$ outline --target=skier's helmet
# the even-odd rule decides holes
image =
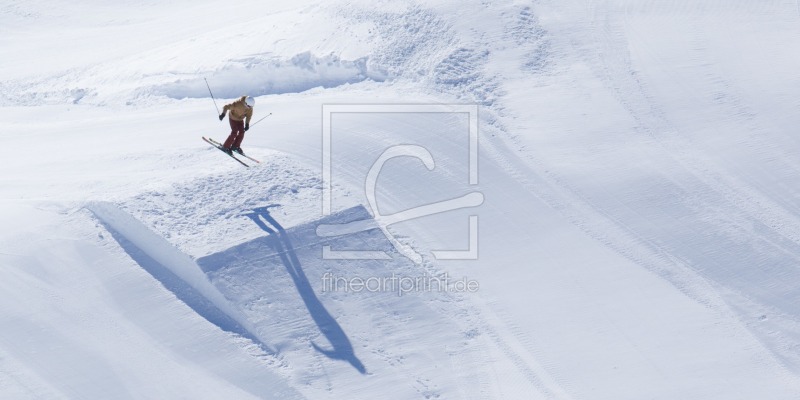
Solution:
[[[245,100],[246,105],[251,108],[254,107],[255,101],[253,97],[247,96]]]

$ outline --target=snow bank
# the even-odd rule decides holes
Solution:
[[[282,59],[265,54],[258,55],[230,61],[224,68],[207,74],[206,78],[211,85],[215,96],[222,98],[234,98],[246,93],[254,96],[301,92],[317,87],[329,88],[351,83],[355,83],[370,79],[374,81],[382,81],[386,79],[385,75],[371,66],[368,58],[364,57],[354,60],[343,60],[334,54],[319,57],[309,52],[303,52],[289,59]],[[186,98],[201,98],[210,96],[204,78],[199,76],[161,85],[148,89],[151,93],[177,99]]]

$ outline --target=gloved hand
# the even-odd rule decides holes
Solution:
[[[225,112],[224,112],[219,115],[219,119],[221,122],[224,118],[226,114]]]
[[[244,128],[245,131],[248,131],[249,129],[249,124],[246,124]]]

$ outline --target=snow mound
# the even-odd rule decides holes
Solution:
[[[138,264],[199,314],[222,329],[261,342],[253,333],[254,332],[248,320],[237,310],[212,286],[192,259],[141,223],[112,204],[104,202],[88,203],[87,208],[95,215],[121,246]]]
[[[432,60],[436,60],[444,49],[449,49],[457,43],[451,26],[435,12],[418,6],[411,6],[397,10],[377,9],[371,6],[363,8],[350,6],[341,8],[338,14],[352,25],[366,23],[371,26],[371,39],[375,44],[373,59],[377,64],[382,66],[393,76],[403,76],[425,78],[433,65]]]
[[[385,75],[371,66],[368,56],[352,60],[344,60],[333,54],[320,57],[305,51],[285,60],[266,53],[229,61],[226,66],[216,71],[208,73],[205,78],[212,84],[215,96],[226,98],[234,98],[246,93],[255,96],[301,92],[317,87],[328,88],[360,82],[365,80],[382,81],[386,79]],[[194,76],[144,90],[156,95],[161,95],[176,99],[189,98],[202,98],[210,96],[204,77]]]
[[[485,363],[478,349],[485,345],[484,327],[464,320],[476,315],[457,293],[450,293],[435,282],[441,274],[429,266],[418,266],[400,254],[379,228],[339,236],[321,237],[316,234],[319,224],[339,224],[372,218],[363,206],[354,206],[320,219],[307,205],[318,202],[319,181],[311,172],[278,155],[270,156],[263,167],[240,171],[237,176],[215,175],[157,191],[149,191],[120,202],[118,206],[107,205],[112,211],[110,217],[100,209],[104,225],[126,254],[196,312],[220,328],[260,343],[280,360],[282,368],[291,375],[290,385],[302,388],[311,399],[331,391],[330,381],[336,381],[335,392],[346,393],[367,391],[377,377],[400,392],[402,398],[439,398],[455,387],[467,387],[479,394],[484,383],[479,366]],[[188,291],[185,284],[175,285],[163,271],[176,263],[159,255],[166,252],[176,257],[194,274],[183,281],[200,281],[201,290]],[[366,260],[328,259],[324,256],[325,246],[334,251],[378,250],[390,255],[390,260]],[[395,285],[387,290],[366,289],[357,291],[341,283],[371,278],[370,282]],[[399,280],[424,278],[434,280],[433,289],[399,284]],[[437,377],[438,368],[453,368],[451,362],[459,364],[450,375]],[[222,307],[209,307],[207,299],[219,297]],[[246,331],[236,329],[240,316],[249,325]],[[187,254],[204,255],[193,261]],[[457,343],[458,351],[453,355],[453,343]],[[409,329],[417,333],[410,338]]]

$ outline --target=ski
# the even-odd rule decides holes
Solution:
[[[250,167],[250,166],[241,160],[231,154],[230,154],[223,150],[223,149],[222,145],[212,139],[206,138],[207,137],[202,137],[203,140],[232,158],[245,167]]]
[[[245,154],[235,153],[242,156],[252,161],[260,164],[262,162],[258,160]],[[222,147],[222,144],[213,139],[210,139],[210,138],[206,140],[208,141],[220,148]]]

